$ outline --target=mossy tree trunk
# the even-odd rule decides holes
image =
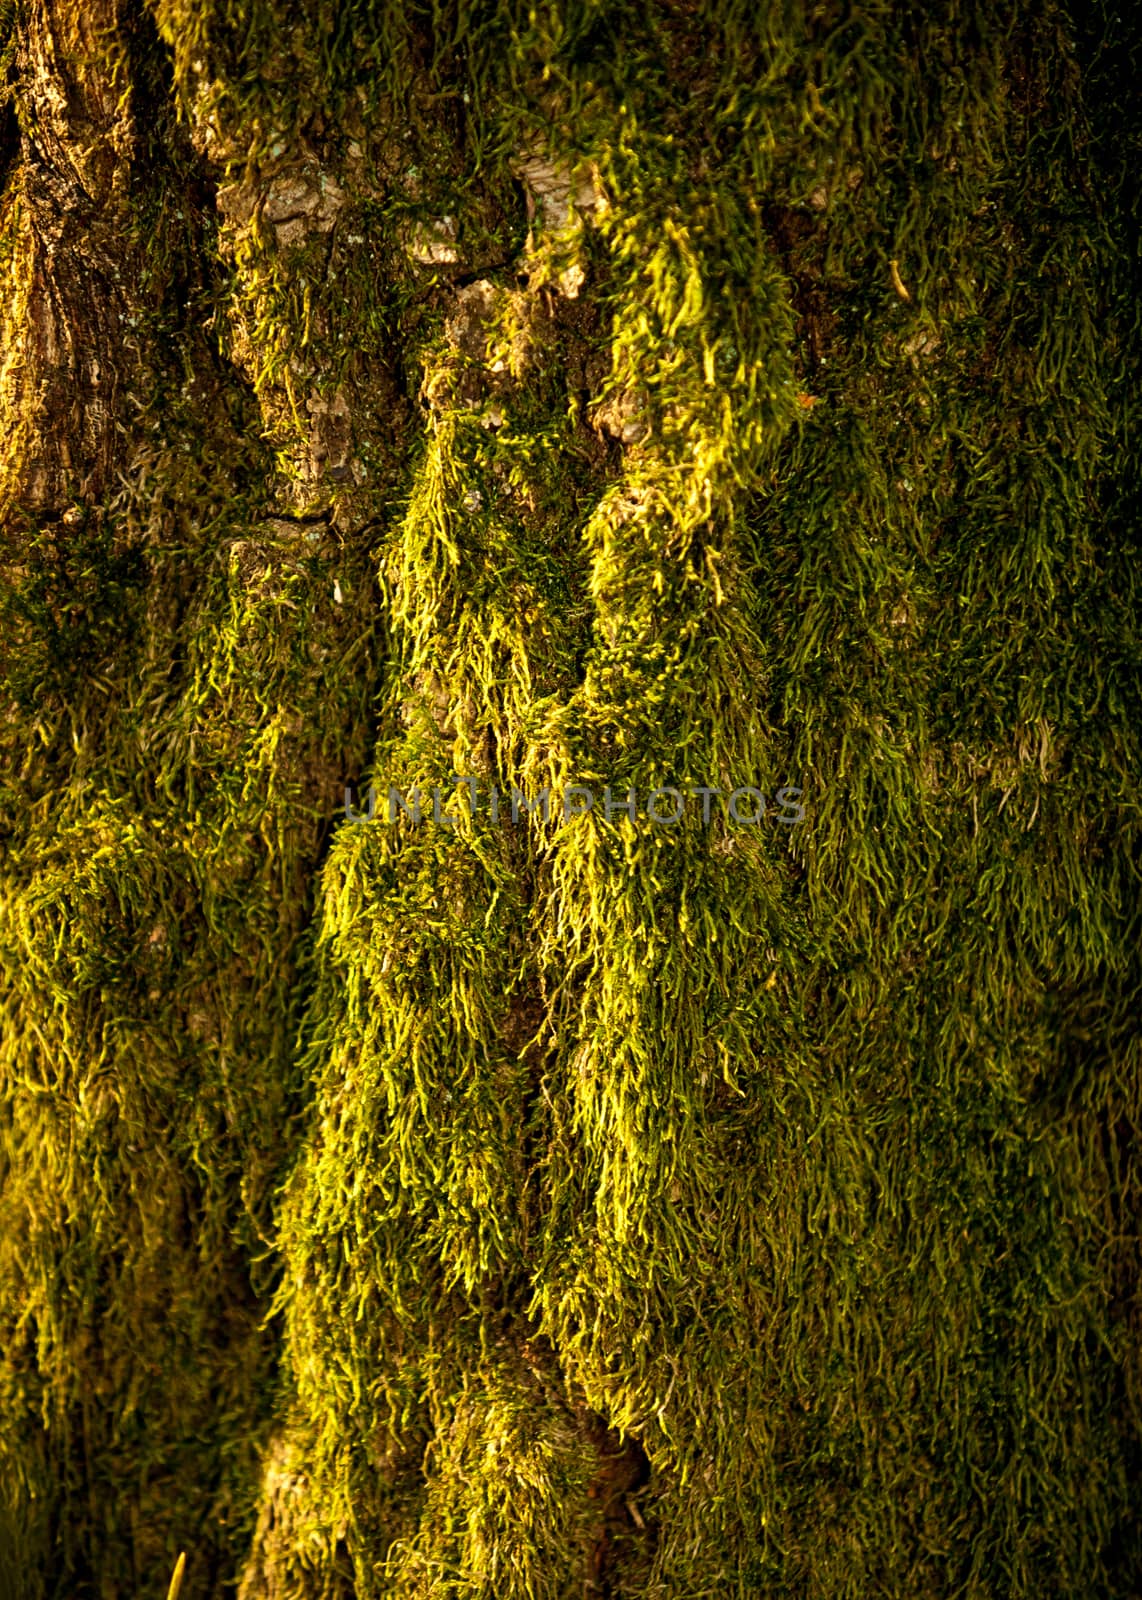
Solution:
[[[185,1550],[181,1599],[869,1597],[1135,1597],[1142,1586],[1139,989],[1140,824],[1137,39],[1112,11],[1024,5],[597,4],[3,0],[0,139],[0,1585],[29,1600],[160,1596]],[[768,797],[759,822],[735,822],[725,797],[747,785]],[[389,787],[426,796],[422,821],[388,813]],[[683,794],[676,825],[648,814],[656,787]],[[378,815],[355,822],[342,805],[374,784]],[[566,786],[591,788],[593,809],[565,817]],[[554,802],[511,820],[512,791]]]

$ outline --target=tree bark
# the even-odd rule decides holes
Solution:
[[[121,1600],[175,1586],[182,1600],[648,1597],[1135,1596],[1140,1588],[1139,827],[1137,30],[1105,7],[650,4],[280,6],[267,0],[10,0],[0,7],[0,317],[0,1598]]]

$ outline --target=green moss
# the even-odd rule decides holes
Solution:
[[[1138,798],[1136,113],[1119,25],[1004,5],[861,11],[716,5],[217,7],[155,6],[183,125],[164,120],[139,197],[149,364],[123,492],[76,525],[11,523],[6,604],[0,1145],[0,1487],[54,1554],[29,1568],[28,1594],[129,1594],[162,1584],[186,1547],[184,1600],[235,1584],[283,1600],[450,1596],[1123,1596],[1138,1589],[1137,1468]],[[383,819],[388,787],[453,790],[454,773],[516,788],[802,787],[807,821],[732,828],[720,806],[673,829],[591,815],[514,825],[452,805],[456,828]],[[375,785],[383,812],[366,825],[339,820],[343,787]],[[195,172],[226,186],[221,209],[182,203]],[[292,233],[270,204],[288,180],[308,221]]]

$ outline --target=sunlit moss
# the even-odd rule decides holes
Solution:
[[[28,1566],[27,1595],[157,1592],[186,1547],[185,1600],[239,1580],[245,1599],[470,1596],[1133,1596],[1139,1583],[1137,1274],[1138,734],[1135,111],[1124,36],[1052,8],[608,7],[161,4],[152,47],[182,119],[138,205],[153,235],[146,305],[157,354],[122,492],[64,525],[12,519],[6,561],[0,1194],[0,1512],[58,1555]],[[487,795],[576,785],[802,789],[806,822],[732,827],[721,802],[673,828],[591,814],[493,822]],[[453,826],[387,820],[388,787],[444,794]],[[374,821],[344,820],[341,796],[375,785]],[[219,185],[217,209],[180,199],[191,170]],[[479,777],[474,817],[455,776]]]

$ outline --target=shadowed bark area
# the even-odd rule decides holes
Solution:
[[[0,1600],[120,1600],[164,1592],[184,1551],[178,1600],[982,1599],[1131,1600],[1140,1592],[1140,833],[1138,29],[1106,7],[664,4],[279,4],[274,0],[0,0]]]

